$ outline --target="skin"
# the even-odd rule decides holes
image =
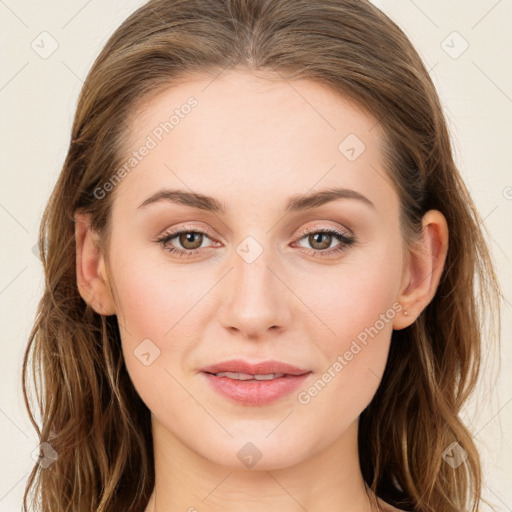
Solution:
[[[141,147],[149,133],[192,95],[199,104],[116,186],[112,214],[112,231],[108,247],[96,251],[97,234],[91,230],[88,216],[76,212],[77,278],[81,295],[99,314],[118,316],[127,368],[138,393],[151,411],[155,454],[156,489],[145,511],[283,511],[362,512],[371,510],[360,470],[357,447],[358,417],[374,396],[385,368],[392,331],[410,326],[434,296],[444,264],[448,237],[447,221],[439,211],[429,211],[423,218],[424,230],[417,249],[406,257],[399,225],[399,197],[386,176],[379,146],[382,134],[376,120],[330,89],[310,80],[273,82],[237,68],[214,79],[202,75],[149,98],[131,116],[127,155]],[[301,390],[307,390],[342,355],[361,332],[372,325],[395,304],[397,310],[378,332],[308,404],[300,403],[295,392],[267,406],[243,406],[215,393],[198,371],[204,366],[237,357],[253,361],[276,359],[313,371]],[[163,187],[198,192],[215,197],[227,206],[227,214],[213,213],[163,200],[139,209],[138,205]],[[286,199],[332,187],[346,187],[366,196],[375,206],[353,199],[340,199],[303,212],[285,214]],[[154,239],[185,224],[192,231],[211,231],[203,236],[200,253],[184,259],[171,254]],[[321,257],[321,238],[316,242],[302,232],[334,228],[353,234],[357,240],[340,252]],[[337,149],[340,143],[351,132],[364,142],[365,150],[352,162]],[[264,251],[250,264],[237,254],[237,247],[250,234]],[[143,339],[151,339],[161,354],[147,367],[133,353]],[[252,469],[243,465],[236,454],[249,441],[263,454]],[[186,251],[201,244],[181,238],[167,244]],[[334,237],[322,247],[334,248],[342,244]],[[380,501],[383,510],[396,510]]]

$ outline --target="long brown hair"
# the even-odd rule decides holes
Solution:
[[[447,219],[450,238],[445,268],[435,297],[411,327],[393,332],[387,367],[375,397],[359,418],[359,454],[364,480],[377,495],[396,507],[418,511],[454,512],[479,510],[482,477],[478,453],[470,433],[459,418],[460,409],[478,382],[485,318],[492,318],[488,334],[497,338],[499,319],[499,288],[477,212],[453,160],[449,135],[435,87],[417,52],[397,25],[367,0],[152,0],[132,14],[111,36],[90,70],[79,98],[66,160],[42,219],[39,237],[46,284],[23,361],[23,391],[30,418],[42,442],[48,443],[59,455],[46,469],[36,463],[29,478],[23,500],[25,511],[29,493],[43,512],[84,511],[143,511],[154,487],[153,455],[150,412],[132,385],[123,360],[117,317],[99,315],[83,301],[77,289],[74,213],[79,210],[92,214],[92,227],[105,237],[109,223],[112,193],[99,200],[96,191],[112,178],[123,162],[122,148],[130,114],[138,103],[155,92],[179,82],[188,72],[215,75],[232,66],[277,74],[283,80],[312,79],[353,100],[377,119],[385,136],[386,170],[400,197],[403,242],[410,245],[421,229],[421,216],[430,209],[440,210]],[[455,442],[467,452],[467,459],[456,469],[444,461],[443,452]],[[41,430],[34,419],[27,391],[30,365],[41,416]]]

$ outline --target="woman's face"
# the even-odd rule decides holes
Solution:
[[[120,183],[112,183],[114,198],[108,256],[109,279],[113,287],[127,369],[140,396],[151,411],[154,427],[212,462],[238,467],[256,462],[261,469],[285,467],[309,458],[355,431],[358,417],[374,396],[385,367],[393,325],[403,313],[397,300],[403,288],[404,272],[398,196],[387,180],[379,145],[381,135],[377,121],[329,89],[312,81],[272,82],[243,71],[231,71],[213,79],[200,78],[168,89],[144,104],[131,118],[125,171],[119,173]],[[303,376],[286,374],[289,369],[276,367],[246,368],[247,380],[236,380],[237,365],[216,367],[233,373],[216,377],[202,370],[230,360],[242,360],[250,364],[273,361],[295,366]],[[258,371],[262,374],[277,373],[271,381],[253,378]],[[323,193],[342,188],[339,197]]]

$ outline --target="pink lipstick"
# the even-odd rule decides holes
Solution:
[[[277,361],[268,361],[252,364],[243,360],[231,360],[206,367],[201,370],[214,390],[222,395],[242,404],[254,406],[266,405],[293,392],[303,383],[312,372],[289,364]]]

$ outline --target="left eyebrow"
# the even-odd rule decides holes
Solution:
[[[292,196],[289,200],[286,208],[286,212],[296,212],[319,207],[327,203],[340,199],[355,199],[375,209],[375,206],[373,202],[365,196],[355,190],[344,188],[331,188],[321,191],[312,193],[308,195],[298,195]]]
[[[214,197],[194,192],[172,189],[162,189],[152,195],[141,203],[137,209],[143,208],[160,201],[164,200],[179,204],[212,212],[225,214],[227,211],[226,205]],[[285,212],[297,212],[319,207],[330,202],[341,199],[352,199],[357,200],[375,209],[373,202],[363,195],[355,190],[344,188],[331,188],[306,195],[302,194],[295,195],[289,198]]]

